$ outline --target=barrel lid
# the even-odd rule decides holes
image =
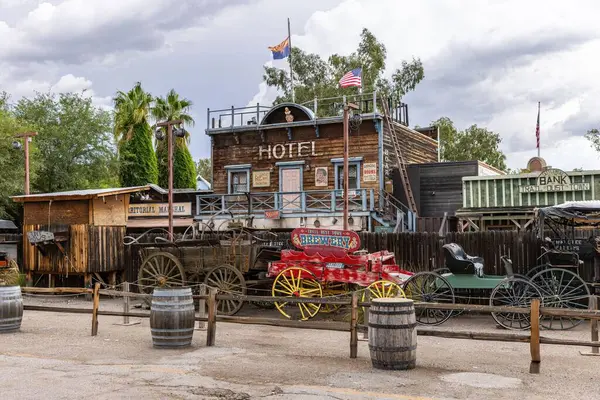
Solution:
[[[192,293],[191,288],[189,287],[155,287],[153,291],[153,295],[178,296],[176,295],[188,295]]]
[[[375,298],[371,300],[373,303],[382,304],[401,304],[403,303],[408,305],[413,303],[413,301],[414,300],[400,297],[395,297],[397,298]]]

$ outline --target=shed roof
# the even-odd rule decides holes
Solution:
[[[146,185],[144,186],[140,186],[121,188],[90,189],[69,191],[23,195],[10,197],[16,202],[34,202],[54,200],[73,200],[88,199],[108,196],[113,195],[132,193],[148,190],[155,185]]]
[[[14,222],[9,220],[0,219],[0,230],[16,230],[18,229]]]

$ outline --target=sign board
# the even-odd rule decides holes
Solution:
[[[264,171],[253,171],[252,175],[253,177],[253,182],[252,186],[255,187],[269,187],[270,185],[270,172],[271,171],[268,170]]]
[[[316,167],[315,170],[315,186],[322,187],[327,187],[328,185],[328,168],[326,167]]]
[[[570,177],[562,170],[550,168],[545,170],[540,173],[537,179],[536,185],[525,185],[519,187],[519,192],[522,193],[551,192],[576,191],[582,191],[591,189],[590,183],[572,183]]]
[[[168,217],[169,213],[168,208],[168,203],[147,203],[143,204],[129,204],[128,217]],[[192,206],[190,202],[186,203],[173,203],[173,216],[191,216],[191,210]]]
[[[308,142],[289,142],[284,144],[282,143],[271,145],[262,145],[258,146],[258,152],[259,160],[272,159],[280,160],[286,158],[301,158],[317,156],[316,151],[316,141],[310,141]]]
[[[357,233],[352,231],[322,229],[296,228],[291,232],[291,241],[298,249],[315,248],[335,248],[342,249],[348,252],[354,252],[360,248],[360,239]]]
[[[376,182],[377,180],[377,163],[364,163],[363,166],[363,181],[366,182]]]
[[[269,210],[265,211],[265,218],[268,219],[279,219],[280,215],[280,214],[279,210]]]

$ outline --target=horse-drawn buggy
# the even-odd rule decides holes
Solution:
[[[203,284],[217,289],[219,293],[245,295],[249,290],[256,289],[268,282],[265,277],[267,261],[279,258],[279,252],[285,244],[272,241],[273,237],[260,237],[261,233],[245,228],[239,228],[226,231],[205,233],[173,241],[159,240],[149,243],[139,243],[139,238],[134,241],[139,248],[140,264],[137,283],[143,292],[151,293],[154,287],[191,286],[195,292]],[[243,300],[218,300],[217,312],[222,315],[232,315],[238,312],[243,305]]]
[[[515,274],[511,259],[502,255],[504,275],[487,275],[484,271],[484,260],[480,257],[470,256],[456,243],[444,244],[445,267],[439,270],[414,273],[403,269],[396,263],[394,254],[386,250],[370,253],[360,249],[360,238],[355,232],[299,228],[291,233],[291,242],[298,250],[282,250],[280,259],[269,263],[268,276],[274,278],[272,289],[273,296],[316,298],[330,296],[346,296],[354,290],[363,290],[362,298],[387,297],[407,297],[421,303],[451,303],[470,298],[474,290],[478,293],[485,293],[490,305],[528,307],[534,298],[541,298],[542,305],[548,307],[588,308],[590,294],[588,286],[577,273],[565,268],[547,264],[531,277]],[[282,302],[275,305],[285,318],[305,320],[316,316],[318,312],[329,312],[333,308],[314,303],[297,303],[293,304]],[[451,310],[418,307],[416,317],[420,324],[439,325],[458,313]],[[526,329],[530,326],[529,315],[508,313],[492,313],[495,322],[508,329]],[[550,329],[567,329],[576,325],[579,321],[545,318],[541,324]]]

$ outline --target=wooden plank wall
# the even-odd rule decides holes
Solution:
[[[49,227],[44,225],[23,225],[23,262],[24,270],[39,273],[48,273],[65,275],[72,274],[83,274],[93,272],[106,272],[123,270],[125,266],[125,258],[123,240],[126,227],[99,227],[82,224],[76,225],[53,225]],[[46,230],[54,232],[69,231],[69,240],[63,244],[67,258],[54,246],[48,246],[46,257],[28,242],[27,232],[35,230]]]

